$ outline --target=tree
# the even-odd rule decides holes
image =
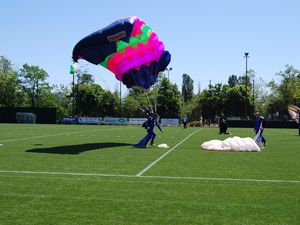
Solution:
[[[171,84],[169,80],[165,77],[163,77],[159,84],[159,88],[157,100],[158,105],[157,106],[157,110],[161,117],[168,118],[179,118],[180,116],[180,104],[181,106],[180,99],[181,97],[176,84]]]
[[[254,107],[253,105],[254,110],[259,112],[263,115],[266,115],[267,113],[267,104],[265,103],[269,102],[268,97],[270,95],[269,92],[268,87],[265,81],[261,78],[255,80],[254,91]]]
[[[182,91],[183,101],[186,103],[191,101],[193,96],[193,91],[194,87],[193,85],[193,81],[188,74],[183,74],[182,79],[183,79],[182,84]]]
[[[271,93],[267,101],[267,111],[271,116],[275,114],[279,114],[279,119],[283,119],[287,117],[288,113],[287,110],[288,104],[300,104],[300,71],[296,69],[290,65],[286,65],[284,71],[280,71],[275,74],[281,78],[279,85],[273,80],[267,85],[271,88]]]
[[[133,87],[130,91],[130,93],[125,97],[123,106],[124,116],[131,117],[143,117],[146,115],[142,112],[141,108],[148,108],[152,110],[155,110],[154,102],[150,101],[152,93],[150,90],[146,90],[142,88],[138,87]]]
[[[21,80],[21,84],[23,89],[27,94],[30,102],[31,107],[38,107],[39,105],[39,99],[43,93],[43,90],[49,88],[49,84],[46,81],[46,77],[47,79],[48,75],[46,71],[37,66],[29,66],[28,64],[24,64],[22,68],[20,71],[19,76]]]
[[[93,75],[89,74],[87,71],[81,72],[79,69],[76,74],[77,76],[77,80],[79,84],[85,84],[83,83],[93,84],[94,82]]]
[[[237,75],[231,74],[233,75],[230,75],[228,79],[228,83],[229,87],[235,87],[239,85],[239,81]]]
[[[50,88],[49,87],[49,91],[46,96],[44,93],[39,101],[41,107],[54,107],[56,108],[57,116],[57,120],[58,120],[63,116],[72,115],[72,103],[70,97],[71,93],[71,89],[65,86],[61,85],[59,86],[55,85]]]
[[[109,91],[104,91],[100,97],[99,95],[98,107],[99,115],[103,117],[106,116],[118,116],[119,112],[118,111],[118,105],[119,105],[116,100],[117,100],[116,96],[112,93]]]
[[[12,63],[7,59],[3,56],[1,56],[0,59],[0,106],[6,107],[10,107],[17,106],[21,105],[23,101],[23,94],[20,87],[19,82],[17,75],[12,66]]]
[[[141,104],[139,100],[134,96],[129,94],[124,98],[123,107],[122,106],[123,112],[123,116],[128,117],[143,117],[146,115],[139,109],[141,108]]]
[[[0,56],[0,71],[5,72],[3,73],[9,74],[14,73],[13,65],[12,65],[11,61],[3,56]]]
[[[224,93],[223,87],[226,87],[219,83],[215,85],[210,85],[208,89],[203,90],[200,94],[197,95],[195,104],[192,110],[193,113],[196,113],[196,119],[198,120],[201,116],[205,119],[207,119],[214,120],[215,116],[220,114],[224,109],[224,100],[223,91]]]
[[[243,118],[245,114],[245,107],[246,105],[247,109],[251,109],[251,102],[249,97],[251,93],[251,90],[247,89],[247,95],[245,85],[240,85],[240,86],[229,88],[226,91],[226,98],[224,104],[224,113],[226,116],[237,117]]]
[[[286,67],[285,71],[281,71],[276,74],[276,75],[281,77],[282,79],[281,83],[278,87],[278,91],[283,98],[286,103],[289,104],[294,104],[300,100],[299,98],[300,92],[300,71],[289,65],[284,66]]]
[[[247,81],[246,78],[246,74],[245,74],[241,76],[239,76],[238,81],[239,85],[246,85],[247,83],[247,88],[252,89],[252,82],[251,82],[255,77],[256,72],[252,69],[251,69],[247,71]]]
[[[88,84],[84,83],[86,84],[77,84],[75,88],[76,92],[75,97],[76,95],[76,114],[82,116],[98,116],[102,114],[103,116],[103,112],[99,111],[99,110],[101,103],[100,103],[103,98],[103,93],[104,95],[105,90],[102,89],[100,85],[96,84]]]

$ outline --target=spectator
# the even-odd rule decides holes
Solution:
[[[182,119],[183,125],[185,130],[187,127],[187,125],[188,119],[186,115],[184,115]]]

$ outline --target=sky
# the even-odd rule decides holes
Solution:
[[[50,84],[65,85],[71,85],[72,78],[68,71],[72,62],[71,56],[73,48],[78,41],[89,34],[106,26],[118,19],[131,16],[137,16],[146,22],[164,43],[166,48],[172,55],[172,60],[169,66],[173,68],[169,73],[170,82],[177,84],[181,90],[182,76],[185,72],[194,80],[195,90],[207,88],[210,80],[212,84],[221,83],[226,84],[231,73],[239,76],[245,73],[246,60],[244,56],[244,52],[249,52],[248,68],[256,71],[256,78],[261,78],[266,82],[280,79],[274,74],[285,69],[285,65],[289,64],[300,70],[300,16],[299,12],[300,0],[254,0],[250,1],[236,0],[169,0],[127,1],[115,0],[111,1],[95,0],[53,0],[49,1],[31,0],[1,0],[0,29],[0,55],[5,56],[14,64],[15,69],[21,68],[23,64],[35,65],[45,70],[49,76],[47,80]],[[119,83],[111,72],[101,67],[83,61],[79,63],[83,69],[94,75],[95,82],[105,89],[113,91],[119,89]],[[126,87],[122,86],[123,92],[126,91]]]

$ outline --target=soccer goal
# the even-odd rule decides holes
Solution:
[[[34,113],[22,112],[17,112],[16,115],[16,119],[17,123],[21,123],[34,124],[36,123],[36,115]]]

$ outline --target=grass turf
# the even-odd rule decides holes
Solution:
[[[133,149],[130,145],[137,142],[146,132],[140,127],[130,126],[85,126],[43,125],[22,125],[0,124],[0,191],[0,224],[115,224],[299,224],[300,218],[299,208],[300,186],[299,148],[300,138],[294,129],[265,129],[265,135],[268,141],[268,146],[258,153],[242,152],[215,152],[202,150],[199,145],[208,139],[224,139],[229,136],[219,134],[216,128],[202,128],[190,137],[147,171],[141,178],[135,176],[169,149],[154,148],[142,149]],[[163,135],[158,132],[156,144],[166,143],[172,148],[199,128],[184,129],[177,127],[166,127]],[[231,128],[232,136],[236,135],[242,137],[253,136],[252,130],[244,128]],[[40,172],[58,172],[53,174],[39,173],[22,173],[17,171]],[[117,176],[103,176],[107,174]],[[225,180],[231,178],[239,180]]]

